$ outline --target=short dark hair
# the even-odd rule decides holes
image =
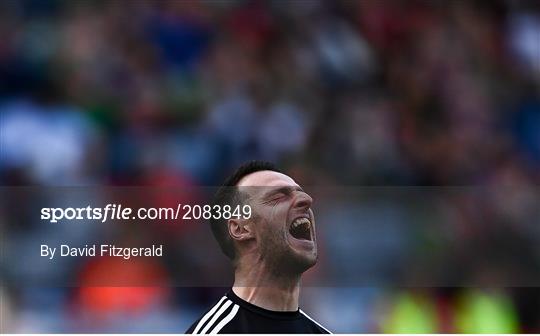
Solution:
[[[228,205],[234,206],[242,203],[242,199],[240,191],[237,187],[237,185],[242,178],[250,174],[260,171],[271,170],[269,171],[281,172],[275,165],[269,162],[254,160],[245,163],[238,167],[233,174],[226,178],[224,182],[215,194],[213,199],[212,206],[217,205],[221,206]],[[224,254],[232,260],[234,261],[236,257],[236,251],[232,240],[229,234],[228,227],[226,219],[214,219],[212,216],[210,223],[213,234]]]

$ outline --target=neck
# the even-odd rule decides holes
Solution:
[[[276,311],[296,311],[299,307],[300,279],[301,274],[290,275],[286,275],[271,271],[264,262],[259,262],[252,266],[242,266],[241,262],[235,271],[235,281],[232,289],[235,294],[242,299],[250,303],[265,309]]]

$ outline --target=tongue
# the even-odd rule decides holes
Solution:
[[[311,240],[310,231],[307,225],[299,225],[299,226],[291,228],[290,232],[293,237],[297,239],[310,240]]]

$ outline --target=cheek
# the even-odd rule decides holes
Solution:
[[[257,228],[255,229],[257,235],[264,239],[268,239],[270,237],[281,236],[283,231],[287,226],[286,225],[288,210],[287,205],[280,204],[275,205],[259,207],[260,208],[252,208],[253,216],[256,223]]]
[[[271,208],[271,212],[269,218],[272,224],[278,228],[282,229],[282,228],[286,227],[286,223],[288,216],[289,206],[285,203],[280,203]]]
[[[272,229],[271,225],[272,221],[270,220],[272,215],[271,213],[271,209],[267,209],[264,207],[252,207],[252,215],[251,219],[253,223],[253,229],[255,234],[257,238],[263,240],[269,234]]]
[[[278,227],[283,226],[287,219],[288,211],[288,206],[285,202],[281,202],[274,205],[263,205],[256,207],[252,207],[253,216],[262,221],[266,222],[271,225]]]

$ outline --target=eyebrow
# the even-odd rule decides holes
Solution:
[[[282,186],[284,187],[280,187],[274,188],[268,191],[263,195],[263,199],[266,199],[277,194],[282,193],[288,195],[292,193],[294,191],[299,191],[304,192],[304,190],[299,186],[293,186],[295,187],[289,186]]]

